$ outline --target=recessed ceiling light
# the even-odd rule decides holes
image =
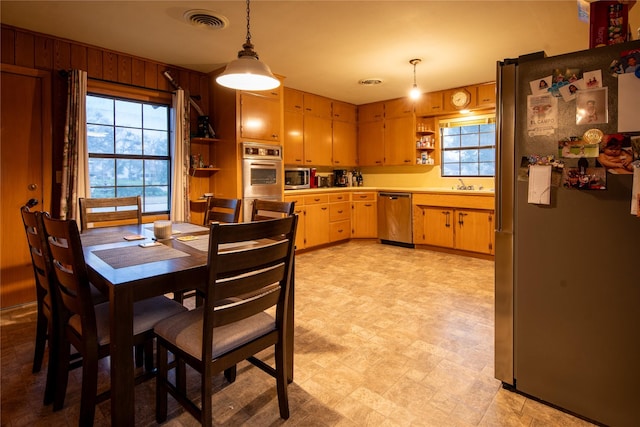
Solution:
[[[380,79],[370,78],[372,79],[362,79],[358,81],[358,84],[366,86],[373,85],[378,85],[383,83],[384,82]]]

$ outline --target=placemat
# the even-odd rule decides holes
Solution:
[[[209,246],[209,235],[189,236],[184,236],[176,237],[180,242],[189,246],[199,251],[208,252]],[[182,240],[185,238],[189,238],[191,240]]]
[[[190,223],[172,223],[172,232],[185,233],[197,232],[202,231],[206,231],[210,228]],[[147,229],[153,231],[153,223],[144,226]]]
[[[137,245],[131,246],[92,251],[97,256],[112,267],[116,269],[171,259],[189,256],[187,253],[162,245],[147,248],[143,248]]]
[[[127,233],[120,230],[116,232],[112,231],[98,232],[92,232],[88,234],[82,234],[80,235],[83,246],[90,246],[114,243],[127,241],[124,238],[125,235],[130,235],[134,233]]]

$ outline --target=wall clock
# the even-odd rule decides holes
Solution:
[[[450,101],[453,106],[457,108],[464,108],[469,104],[471,100],[471,96],[469,92],[464,89],[455,90],[451,95]]]

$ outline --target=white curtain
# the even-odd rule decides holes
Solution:
[[[60,206],[60,218],[65,219],[79,219],[78,197],[87,197],[89,189],[88,162],[86,120],[87,72],[80,70],[70,70],[68,77],[68,89],[67,105],[63,151],[62,184]]]
[[[183,89],[179,89],[174,92],[172,99],[172,149],[174,161],[172,163],[172,185],[171,210],[170,217],[172,221],[190,221],[189,190],[189,145],[190,137],[189,114],[189,102],[186,101],[188,96]]]

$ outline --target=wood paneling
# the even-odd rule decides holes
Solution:
[[[55,40],[54,43],[53,68],[56,70],[65,70],[70,69],[71,65],[71,59],[70,44],[66,42],[59,40]]]
[[[15,40],[16,45],[15,54],[16,65],[25,67],[30,68],[34,68],[34,37],[32,34],[24,33],[17,33]]]
[[[103,78],[103,58],[102,51],[98,49],[92,48],[88,48],[88,62],[87,67],[88,77],[92,78],[101,79]]]
[[[71,68],[74,69],[86,70],[88,62],[88,55],[87,48],[84,46],[73,44],[71,46]]]
[[[35,67],[39,69],[51,70],[53,66],[53,48],[54,42],[51,38],[40,36],[35,37],[34,51],[34,55]]]

